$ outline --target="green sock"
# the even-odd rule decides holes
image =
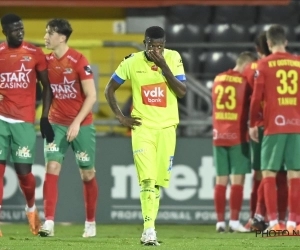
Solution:
[[[154,228],[155,220],[155,180],[151,180],[150,179],[142,181],[140,195],[141,204],[143,219],[144,217],[144,230],[148,229],[149,228]]]
[[[155,199],[156,197],[154,205],[155,213],[154,213],[155,215],[154,220],[156,220],[158,214],[160,201],[160,186],[155,186]]]

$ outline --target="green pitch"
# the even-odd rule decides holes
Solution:
[[[98,225],[97,230],[97,237],[88,239],[81,238],[83,230],[83,225],[64,226],[60,225],[55,225],[55,237],[43,238],[31,235],[27,225],[17,224],[12,225],[1,225],[3,236],[0,240],[0,250],[15,250],[19,249],[26,250],[65,250],[74,249],[87,250],[91,249],[106,250],[125,250],[149,248],[150,247],[142,246],[139,242],[142,230],[141,225]],[[158,225],[157,230],[158,240],[162,241],[161,246],[157,246],[158,249],[179,250],[207,250],[214,249],[218,250],[225,249],[231,250],[252,249],[299,249],[300,237],[293,237],[263,238],[256,238],[254,233],[248,233],[244,234],[238,233],[227,233],[219,234],[215,232],[215,226],[198,225]]]

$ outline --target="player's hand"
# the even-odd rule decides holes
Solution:
[[[80,128],[80,123],[76,122],[73,122],[69,127],[66,134],[67,140],[69,142],[73,141],[77,136],[79,132]]]
[[[161,68],[166,65],[166,62],[162,54],[159,53],[153,50],[149,50],[148,53],[147,53],[150,58],[156,65],[157,66]]]
[[[0,94],[0,100],[1,102],[4,98],[4,96]]]
[[[138,126],[142,125],[141,120],[141,118],[135,117],[128,117],[124,116],[120,118],[118,118],[118,119],[120,123],[124,126],[128,127],[134,130],[135,125],[136,126]]]
[[[258,143],[259,143],[258,131],[258,127],[256,126],[249,129],[250,138],[254,141]]]
[[[55,135],[52,127],[48,119],[48,117],[42,117],[40,120],[40,130],[42,137],[42,138],[46,138],[47,143],[52,143],[54,141],[54,137]]]

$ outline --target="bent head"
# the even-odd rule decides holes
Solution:
[[[67,20],[63,19],[52,19],[47,23],[46,28],[46,33],[44,37],[45,43],[46,48],[53,50],[60,46],[62,44],[66,44],[73,30],[70,24]]]
[[[282,25],[272,25],[268,30],[266,34],[267,38],[267,42],[268,44],[269,50],[273,52],[274,47],[281,47],[285,48],[287,45],[287,41],[285,31]]]
[[[2,32],[6,38],[8,46],[11,47],[18,47],[22,44],[24,37],[24,26],[22,21],[20,17],[14,14],[8,14],[4,16],[1,19]]]
[[[143,42],[144,42],[146,53],[151,50],[153,50],[162,55],[165,47],[166,38],[165,40],[165,30],[158,26],[153,26],[148,28],[147,28],[145,32],[145,37]]]
[[[266,31],[264,31],[257,37],[255,41],[257,54],[258,54],[259,58],[262,58],[271,54],[271,50],[270,52],[269,47],[267,42],[267,38]]]
[[[237,70],[241,73],[244,72],[244,71],[248,64],[255,61],[256,59],[255,55],[251,52],[247,51],[243,51],[245,52],[240,53],[236,61],[236,66]]]

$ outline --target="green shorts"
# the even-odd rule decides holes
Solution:
[[[138,175],[138,179],[140,184],[143,180],[151,179],[156,181],[156,185],[164,187],[169,187],[170,175],[172,170],[172,166],[174,157],[176,142],[176,126],[171,127],[162,129],[151,129],[141,126],[139,126],[132,130],[132,142],[133,156]]]
[[[296,171],[300,170],[300,134],[276,134],[272,135],[265,135],[263,139],[262,146],[262,158],[261,160],[262,170],[278,171],[282,170],[282,165],[285,165],[286,170],[296,170]]]
[[[73,152],[75,153],[76,161],[80,168],[85,170],[92,169],[95,164],[95,149],[96,141],[95,130],[94,125],[81,126],[78,134],[76,138],[72,142],[68,142],[66,135],[69,126],[64,126],[55,124],[51,124],[53,128],[55,134],[54,143],[48,143],[44,139],[44,150],[45,158],[46,162],[53,161],[59,162],[61,165],[63,161],[69,145],[71,145]]]
[[[258,126],[258,131],[259,143],[256,142],[252,140],[250,141],[251,149],[251,163],[252,169],[256,170],[257,171],[261,170],[261,147],[264,134],[264,128],[265,127],[261,126],[259,128]]]
[[[18,163],[33,164],[35,159],[36,145],[36,134],[33,123],[22,122],[20,123],[9,123],[0,119],[0,160],[5,160],[6,162],[8,151],[9,153],[9,146],[11,149],[11,161],[14,163]]]
[[[249,173],[251,173],[250,160],[249,144],[247,143],[237,145],[228,147],[222,146],[213,146],[213,153],[217,176],[239,175],[243,175]]]

